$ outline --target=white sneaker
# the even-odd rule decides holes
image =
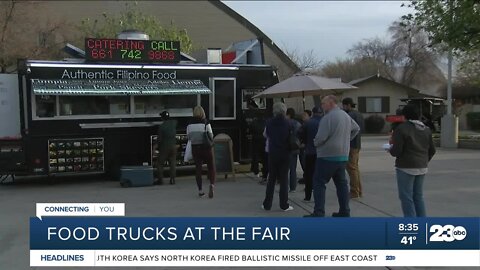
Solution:
[[[291,205],[286,209],[282,209],[284,212],[291,211],[294,209]]]

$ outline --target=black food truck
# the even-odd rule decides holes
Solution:
[[[91,39],[86,39],[86,59],[55,61],[21,60],[18,66],[21,137],[15,140],[0,141],[6,151],[2,151],[0,158],[0,175],[44,175],[48,176],[72,174],[107,173],[114,177],[118,176],[119,168],[126,165],[154,165],[155,137],[160,120],[159,113],[165,110],[169,111],[171,117],[178,120],[177,143],[184,149],[186,142],[186,127],[193,114],[193,108],[198,105],[202,106],[213,127],[214,134],[224,133],[229,135],[233,142],[233,156],[235,161],[248,159],[250,152],[248,129],[248,118],[256,114],[264,115],[267,108],[266,100],[251,100],[253,95],[278,82],[276,71],[272,66],[260,64],[202,64],[180,61],[180,51],[170,52],[180,45],[174,42],[161,45],[159,41],[145,40],[136,44],[137,49],[119,50],[122,40],[101,40],[98,47],[88,48]],[[177,165],[183,165],[183,151],[179,151]],[[105,44],[119,49],[104,50]],[[135,48],[132,42],[129,48]]]

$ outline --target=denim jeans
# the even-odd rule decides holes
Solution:
[[[350,215],[349,200],[349,189],[345,171],[347,162],[329,161],[321,158],[317,158],[313,180],[313,192],[315,203],[313,214],[317,216],[325,216],[325,203],[326,185],[332,177],[336,187],[337,197],[339,205],[339,213],[345,215]]]
[[[290,154],[289,174],[289,185],[290,191],[296,190],[297,182],[297,174],[296,170],[297,168],[298,152],[294,152]]]
[[[423,185],[425,174],[421,175],[411,175],[401,170],[396,169],[398,192],[404,217],[425,217],[426,213],[424,201],[423,196]]]

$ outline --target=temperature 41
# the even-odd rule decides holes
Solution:
[[[406,245],[412,245],[413,243],[417,238],[416,236],[403,236],[401,239],[400,243]]]

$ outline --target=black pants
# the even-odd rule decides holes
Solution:
[[[198,190],[202,190],[202,166],[205,162],[207,164],[208,174],[208,179],[210,180],[210,184],[213,185],[215,184],[216,176],[215,166],[212,147],[203,145],[192,145],[192,154],[194,159],[196,170],[196,179]]]
[[[262,178],[265,179],[268,177],[269,171],[269,157],[268,152],[263,151],[263,161],[262,174]]]
[[[310,200],[312,195],[313,185],[313,177],[315,169],[316,158],[316,154],[310,155],[306,154],[305,157],[305,170],[304,174],[305,186],[305,198],[306,200]]]
[[[259,141],[253,141],[252,146],[252,157],[251,168],[250,170],[255,174],[259,174],[260,170],[259,167],[259,163],[261,163],[263,168],[266,166],[265,163],[264,152],[265,144],[263,141],[257,140]],[[263,169],[262,170],[262,175],[263,173]]]
[[[157,166],[158,178],[160,182],[163,182],[163,172],[166,159],[167,161],[168,159],[170,170],[170,179],[174,179],[176,175],[176,162],[177,146],[175,145],[170,145],[166,146],[160,146],[159,148],[159,152],[157,162]]]
[[[288,176],[290,159],[288,154],[283,156],[269,155],[269,172],[267,185],[266,190],[266,195],[264,200],[263,205],[266,210],[270,210],[272,206],[273,197],[274,193],[275,185],[278,179],[280,186],[280,193],[279,191],[280,207],[281,209],[285,209],[289,208],[288,197],[288,193],[289,183]]]

